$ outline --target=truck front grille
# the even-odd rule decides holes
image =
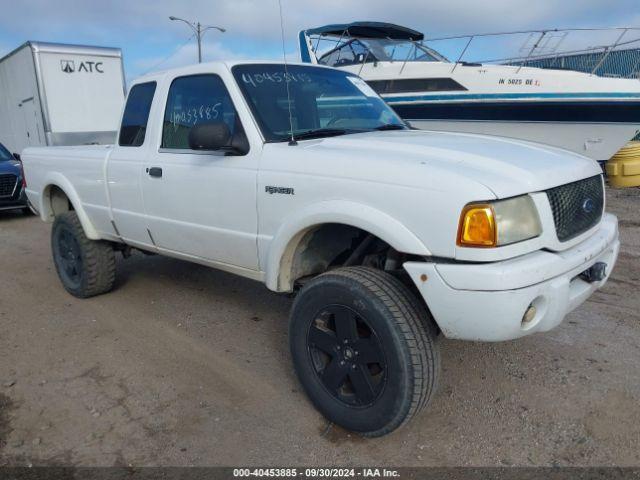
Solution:
[[[550,189],[546,191],[552,210],[558,239],[563,242],[574,238],[588,230],[598,223],[602,216],[604,204],[604,194],[601,175],[589,178]]]
[[[17,180],[17,176],[12,174],[4,174],[0,176],[0,198],[10,197],[14,194],[16,186]]]

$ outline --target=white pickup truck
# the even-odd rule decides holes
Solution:
[[[45,222],[52,222],[53,259],[62,284],[73,295],[83,298],[108,292],[114,284],[116,251],[127,255],[132,248],[207,265],[260,281],[275,292],[296,292],[289,323],[291,352],[298,377],[315,406],[331,421],[368,436],[384,435],[405,423],[431,400],[439,377],[438,337],[483,341],[502,341],[552,329],[607,280],[619,252],[617,218],[604,212],[605,198],[601,170],[593,160],[559,149],[495,137],[411,130],[358,76],[331,68],[294,64],[236,62],[204,64],[146,76],[131,85],[116,146],[28,148],[22,154],[29,198]]]

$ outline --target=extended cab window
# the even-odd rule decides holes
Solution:
[[[189,133],[192,128],[197,125],[222,121],[226,123],[232,136],[242,129],[238,120],[236,111],[229,94],[222,80],[219,76],[211,74],[204,74],[177,78],[172,83],[169,91],[164,118],[162,141],[162,148],[171,149],[189,149]]]
[[[119,140],[119,145],[137,147],[143,145],[150,111],[156,87],[156,82],[149,82],[136,85],[130,90],[125,109],[121,126]]]

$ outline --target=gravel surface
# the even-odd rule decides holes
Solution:
[[[442,384],[430,408],[402,430],[383,438],[367,440],[328,425],[307,400],[293,374],[287,346],[287,318],[292,299],[272,293],[256,282],[169,258],[138,256],[118,261],[118,282],[114,293],[84,301],[69,296],[60,285],[50,258],[49,226],[35,218],[0,211],[0,465],[306,465],[483,466],[506,465],[640,465],[640,189],[608,190],[608,209],[619,215],[623,248],[611,281],[552,332],[510,342],[487,344],[442,340]]]

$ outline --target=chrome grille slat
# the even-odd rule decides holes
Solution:
[[[563,242],[570,240],[587,231],[599,222],[603,214],[604,200],[604,194],[601,175],[589,178],[550,189],[546,191],[552,210],[558,239]]]
[[[4,198],[11,197],[15,193],[18,177],[13,174],[4,174],[0,176],[0,198]]]

